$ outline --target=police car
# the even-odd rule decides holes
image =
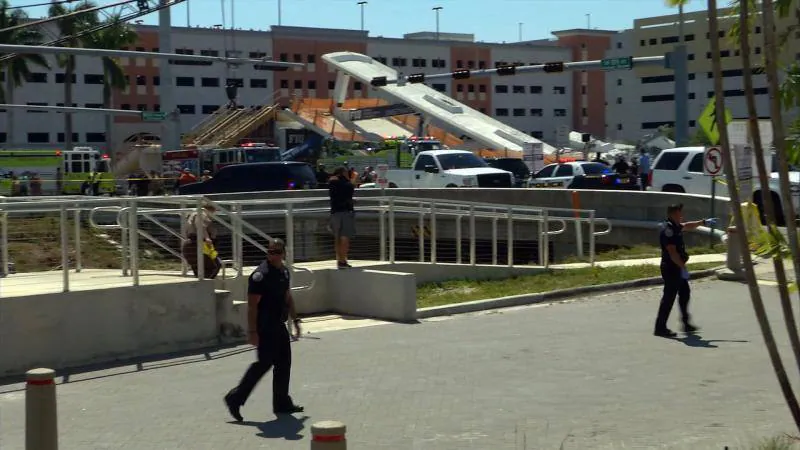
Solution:
[[[546,166],[532,176],[527,187],[540,188],[596,189],[640,190],[636,175],[620,175],[613,172],[609,166],[599,162],[576,161],[551,164]]]

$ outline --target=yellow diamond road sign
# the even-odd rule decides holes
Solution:
[[[712,97],[698,119],[699,124],[709,139],[712,145],[716,145],[719,143],[720,135],[718,128],[717,130],[716,113],[716,108],[715,97]],[[732,121],[733,117],[729,109],[725,108],[725,121],[726,125]]]

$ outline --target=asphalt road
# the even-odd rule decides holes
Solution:
[[[231,424],[221,397],[237,381],[255,354],[247,348],[229,349],[208,355],[72,375],[58,387],[61,449],[309,449],[309,427],[314,420],[337,419],[348,424],[349,449],[557,449],[563,443],[565,449],[649,448],[704,449],[736,448],[755,439],[794,430],[774,377],[744,285],[709,280],[695,284],[694,313],[703,330],[697,337],[671,340],[651,336],[660,288],[612,294],[552,305],[519,308],[429,320],[415,325],[392,324],[322,333],[294,343],[293,396],[306,407],[308,417],[276,420],[270,409],[270,376],[259,386],[243,412],[248,423]],[[24,392],[19,385],[0,386],[0,447],[4,450],[24,448]],[[784,329],[774,287],[762,287],[774,321],[774,330],[788,356]],[[787,359],[787,370],[797,379],[796,363]]]

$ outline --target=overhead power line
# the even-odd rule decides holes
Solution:
[[[41,44],[39,46],[54,46],[80,38],[85,36],[117,25],[143,16],[187,1],[188,0],[174,0],[170,3],[160,4],[155,7],[143,10],[123,16],[118,19],[107,23],[103,23],[99,25],[70,36],[65,36],[56,40]],[[20,55],[19,53],[13,53],[0,56],[0,63],[5,62]],[[127,0],[119,3],[130,3],[138,0]],[[118,5],[119,4],[107,5],[107,7]]]

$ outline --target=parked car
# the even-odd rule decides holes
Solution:
[[[390,188],[432,188],[455,187],[513,187],[513,176],[510,172],[490,167],[485,161],[469,151],[463,150],[433,150],[419,152],[412,164],[413,169],[409,170],[401,169],[389,170],[386,177]]]
[[[531,175],[531,171],[521,158],[483,158],[490,167],[511,172],[514,177],[513,186],[516,187],[525,187]]]
[[[705,147],[682,147],[663,150],[656,158],[653,163],[648,182],[649,190],[664,192],[669,192],[711,195],[711,177],[704,174],[703,163]],[[784,200],[781,196],[774,154],[767,162],[767,168],[771,171],[770,184],[770,194],[776,207],[776,218],[779,225],[785,224],[782,208]],[[800,173],[795,168],[791,168],[789,174],[793,202],[796,208],[800,208]],[[757,206],[763,217],[760,183],[756,175],[753,181],[753,199],[742,199],[742,201],[752,200]],[[720,183],[715,183],[716,194],[723,197],[728,197],[727,185]],[[752,171],[756,174],[754,161]]]
[[[179,195],[195,194],[238,193],[247,192],[307,189],[315,189],[317,184],[316,175],[309,164],[298,162],[268,162],[264,163],[249,163],[226,166],[220,169],[210,180],[184,185],[179,188]]]
[[[597,189],[638,190],[639,187],[636,176],[621,175],[614,172],[605,164],[597,162],[576,161],[578,162],[555,163],[546,166],[532,176],[529,182],[529,187],[540,188]]]

